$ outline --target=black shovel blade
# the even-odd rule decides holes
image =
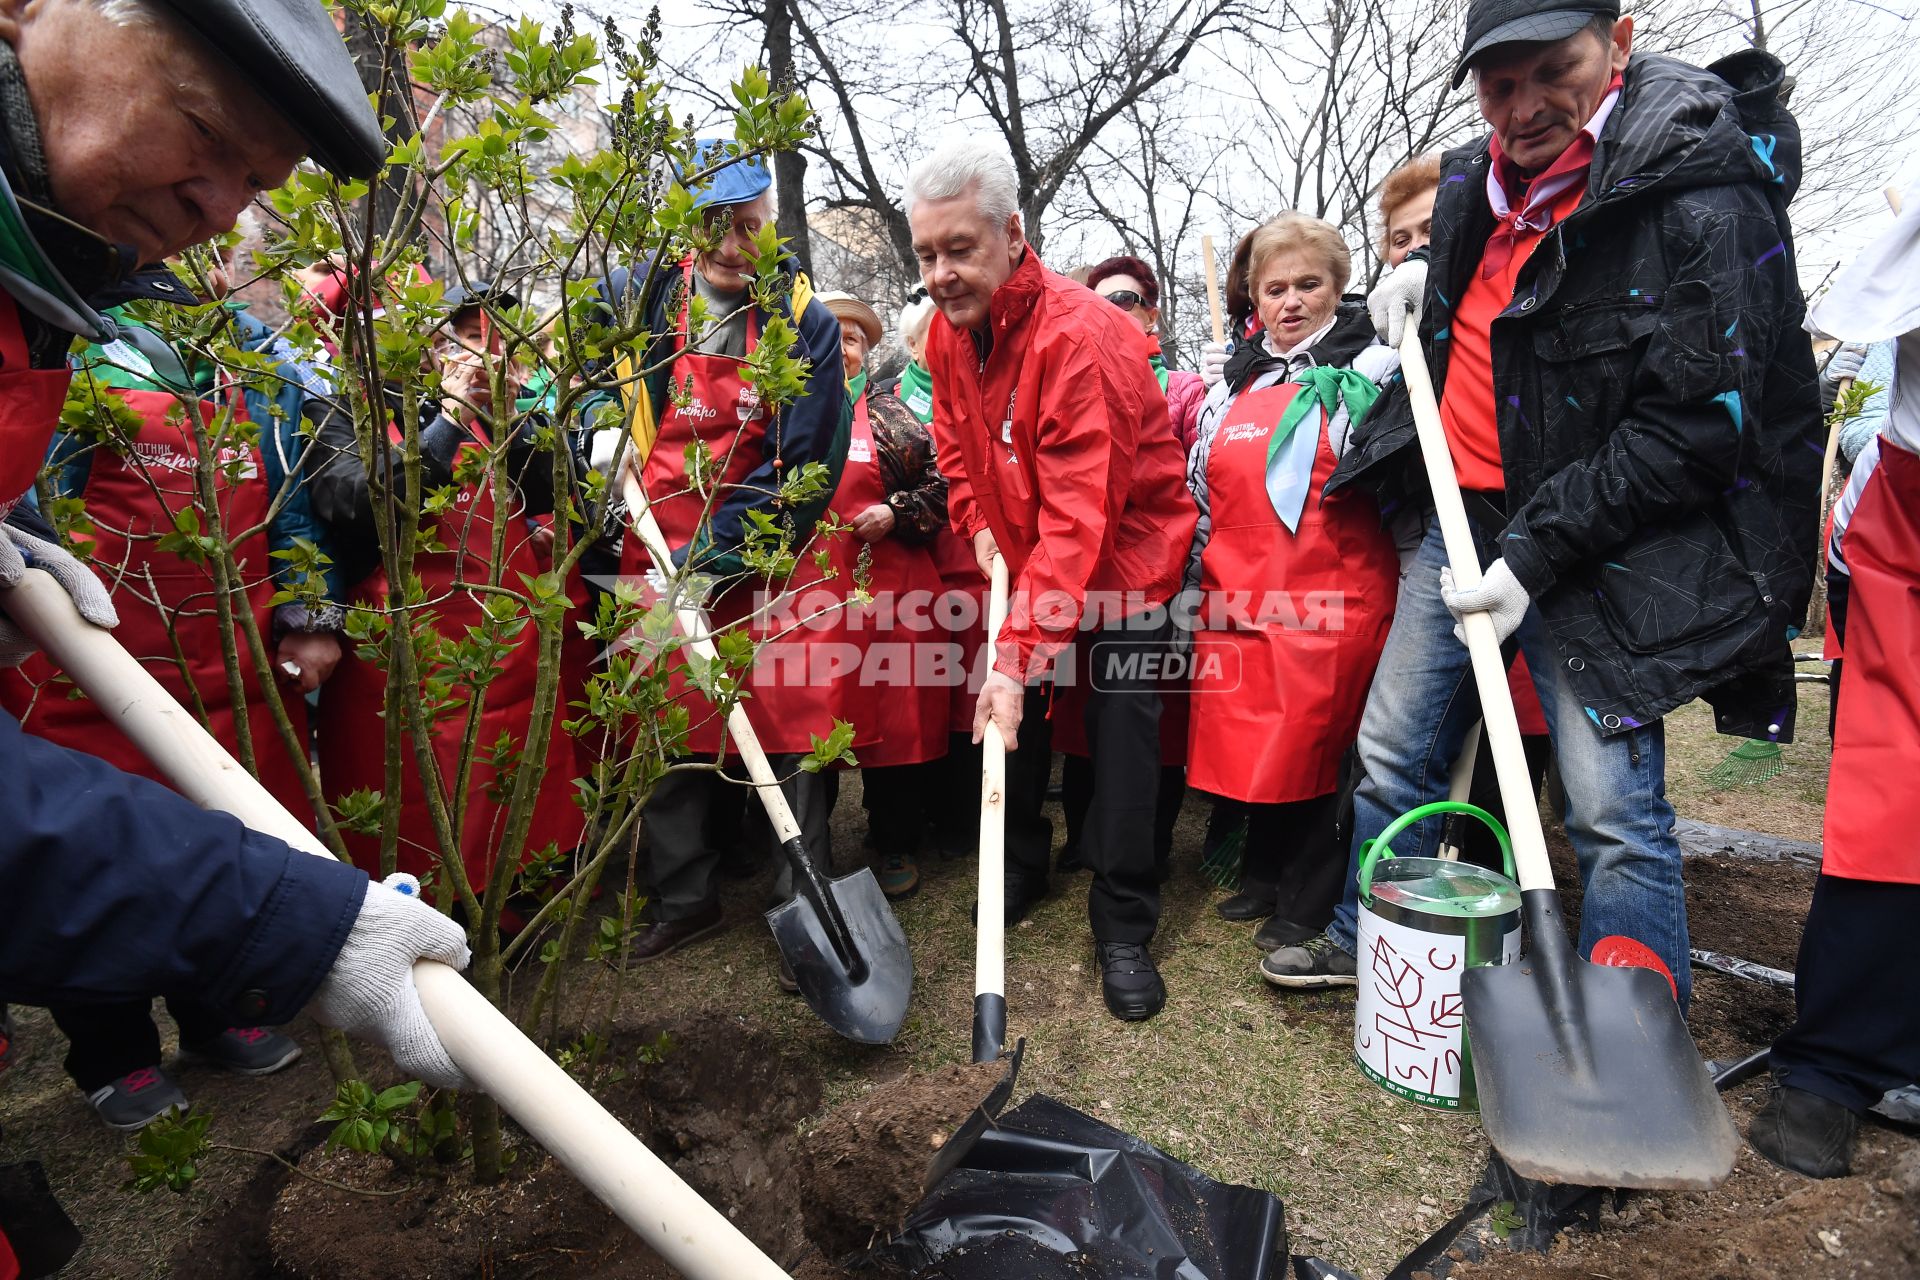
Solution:
[[[831,926],[809,895],[806,878],[795,877],[800,893],[765,914],[777,944],[798,985],[801,996],[822,1020],[839,1034],[860,1043],[887,1044],[893,1040],[903,1022],[910,998],[913,969],[908,943],[870,868],[863,868],[845,877],[814,882],[823,887],[845,928],[842,943],[850,943],[851,954],[843,958],[843,948],[835,946]]]
[[[1006,1064],[1003,1075],[929,1162],[922,1185],[929,1193],[967,1154],[987,1130],[995,1125],[1010,1101],[1024,1057],[1024,1037],[1017,1042],[1010,1054],[1000,1059]]]
[[[1712,1189],[1731,1173],[1740,1141],[1662,975],[1647,969],[1596,966],[1577,957],[1565,939],[1552,890],[1532,890],[1524,895],[1530,938],[1530,954],[1515,963],[1469,969],[1462,977],[1462,997],[1483,1125],[1495,1150],[1521,1175],[1547,1183],[1646,1189]]]

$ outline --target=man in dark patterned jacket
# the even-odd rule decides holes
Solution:
[[[1819,404],[1786,206],[1798,179],[1799,131],[1781,101],[1781,64],[1751,50],[1702,70],[1665,57],[1630,53],[1633,33],[1616,0],[1473,0],[1455,83],[1469,72],[1492,135],[1445,156],[1427,260],[1410,259],[1378,286],[1369,304],[1390,342],[1413,312],[1487,576],[1471,593],[1442,582],[1445,551],[1433,517],[1399,591],[1395,621],[1364,716],[1353,844],[1356,851],[1398,815],[1442,795],[1471,716],[1468,654],[1453,632],[1461,612],[1488,609],[1508,650],[1523,649],[1541,694],[1568,797],[1566,820],[1585,884],[1580,946],[1620,933],[1649,945],[1672,972],[1683,1007],[1690,993],[1682,871],[1664,786],[1663,715],[1699,696],[1712,702],[1722,733],[1788,741],[1794,718],[1790,642],[1802,623],[1812,584]],[[1329,489],[1355,483],[1376,492],[1387,511],[1430,508],[1406,388],[1396,385],[1361,426]],[[1352,885],[1326,936],[1269,955],[1262,972],[1281,986],[1353,984],[1355,903]],[[1396,853],[1429,856],[1438,836],[1431,821]]]

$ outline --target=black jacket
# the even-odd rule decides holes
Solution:
[[[1799,129],[1776,95],[1784,73],[1777,59],[1750,50],[1702,70],[1665,57],[1634,55],[1593,163],[1584,201],[1542,240],[1517,279],[1513,301],[1491,324],[1494,389],[1510,519],[1499,539],[1505,561],[1536,602],[1575,690],[1604,734],[1648,723],[1699,695],[1714,703],[1721,732],[1790,740],[1794,710],[1790,642],[1805,618],[1817,539],[1818,393],[1786,206],[1798,182]],[[1490,153],[1486,139],[1444,157],[1421,333],[1437,390],[1447,375],[1450,319],[1495,224],[1484,189]],[[1428,503],[1405,385],[1396,382],[1370,413],[1328,487],[1357,483],[1376,492],[1389,513],[1406,502]]]

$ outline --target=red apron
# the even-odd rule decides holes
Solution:
[[[1314,798],[1336,790],[1340,757],[1355,740],[1364,703],[1389,628],[1397,586],[1397,557],[1371,500],[1348,491],[1326,500],[1322,492],[1336,462],[1316,407],[1294,429],[1320,433],[1309,493],[1295,533],[1278,520],[1265,485],[1271,434],[1300,387],[1286,383],[1236,396],[1211,441],[1206,474],[1213,530],[1202,559],[1202,627],[1195,635],[1188,784],[1216,795],[1251,803],[1280,803]]]
[[[541,572],[521,513],[500,510],[487,479],[462,485],[452,509],[431,521],[422,520],[421,539],[433,532],[445,550],[419,551],[413,565],[440,634],[457,639],[485,621],[481,596],[465,589],[467,583],[487,583],[495,519],[510,520],[501,582],[510,584]],[[483,891],[501,850],[511,780],[489,762],[503,734],[523,754],[537,675],[539,635],[529,621],[501,661],[479,720],[459,840],[467,874],[477,894]],[[349,649],[322,691],[318,721],[322,777],[329,803],[359,789],[386,790],[386,671],[360,659]],[[556,706],[546,752],[546,767],[524,847],[509,852],[518,862],[551,844],[564,853],[579,844],[584,818],[572,801],[577,768],[574,739],[561,728],[569,713],[563,702]],[[409,735],[403,738],[404,760],[397,867],[426,880],[432,875],[440,852]],[[467,714],[464,704],[447,708],[431,726],[431,745],[450,802]],[[387,607],[389,584],[384,569],[377,569],[356,588],[356,602],[378,610]],[[359,865],[376,867],[379,838],[347,834],[345,840]],[[469,442],[461,445],[455,467],[483,446]]]
[[[947,748],[948,686],[939,684],[931,664],[935,648],[948,645],[948,635],[937,627],[932,601],[941,592],[941,579],[930,549],[890,535],[875,543],[862,543],[848,533],[856,569],[865,560],[866,585],[876,604],[849,609],[845,636],[862,654],[859,678],[854,682],[855,722],[860,738],[872,740],[857,753],[862,766],[885,767],[920,763],[943,756]],[[856,400],[847,460],[832,506],[843,523],[886,498],[884,484],[877,464],[866,395]]]
[[[814,737],[826,738],[836,718],[855,723],[858,655],[846,645],[843,603],[853,588],[854,536],[820,531],[801,541],[793,575],[776,585],[757,575],[736,583],[707,605],[712,632],[740,626],[759,647],[743,701],[763,750],[771,754],[810,752]],[[744,377],[745,359],[697,352],[686,347],[687,315],[683,307],[671,377],[687,391],[684,402],[667,406],[641,473],[643,485],[667,545],[677,548],[692,542],[710,502],[688,479],[685,450],[699,439],[721,470],[711,504],[714,509],[762,463],[770,416]],[[684,747],[690,756],[712,756],[721,750],[723,721],[685,675],[684,664],[675,659],[669,692],[688,712],[690,725]],[[637,537],[628,536],[623,542],[622,575],[637,582],[653,565]],[[758,316],[749,311],[747,342],[749,353],[758,341]],[[683,266],[687,295],[691,297],[691,258]],[[855,746],[870,739],[856,722]],[[825,570],[814,559],[821,550],[828,552]]]
[[[6,293],[0,293],[0,514],[6,511],[34,485],[60,420],[72,371],[64,363],[56,369],[33,370],[17,304]]]
[[[961,668],[948,688],[947,732],[971,735],[975,707],[985,671],[986,624],[989,585],[979,570],[970,542],[947,525],[935,537],[930,549],[942,589],[934,613],[957,652]]]
[[[1882,436],[1879,465],[1866,483],[1844,537],[1844,548],[1851,575],[1838,720],[1835,731],[1823,834],[1823,873],[1835,877],[1920,885],[1920,854],[1912,835],[1920,826],[1920,790],[1912,782],[1920,767],[1920,482],[1920,458]]]
[[[236,715],[226,675],[211,567],[159,549],[157,540],[175,531],[175,513],[194,509],[197,449],[191,427],[177,399],[166,392],[113,388],[111,393],[139,414],[141,426],[124,451],[104,446],[94,449],[83,495],[91,522],[93,569],[110,588],[120,622],[113,635],[183,707],[204,709],[206,727],[229,752],[238,753]],[[126,771],[164,782],[164,776],[86,699],[68,698],[66,688],[50,683],[58,670],[42,655],[0,680],[0,699],[35,734],[103,759]],[[230,537],[256,527],[261,530],[233,548],[241,579],[232,607],[250,611],[270,646],[273,582],[264,524],[272,503],[258,449],[233,444],[222,448],[214,479],[223,525]],[[311,805],[270,711],[244,636],[236,634],[251,742],[260,781],[290,812],[311,823]],[[298,735],[306,737],[306,704],[297,694],[282,698]],[[248,421],[243,400],[233,393],[235,428]],[[219,408],[204,400],[200,407],[210,430]]]

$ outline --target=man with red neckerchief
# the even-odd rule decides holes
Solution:
[[[1411,255],[1369,297],[1377,327],[1396,345],[1411,312],[1441,404],[1441,416],[1486,575],[1472,592],[1452,588],[1404,385],[1389,386],[1357,432],[1328,490],[1359,482],[1377,495],[1387,516],[1424,512],[1426,533],[1401,584],[1393,624],[1362,721],[1352,849],[1359,850],[1397,816],[1446,794],[1450,765],[1472,720],[1467,651],[1454,634],[1460,614],[1487,610],[1509,652],[1523,651],[1544,707],[1567,796],[1565,822],[1583,877],[1580,949],[1619,934],[1647,944],[1671,972],[1683,1007],[1690,994],[1684,883],[1665,785],[1663,715],[1701,696],[1713,703],[1721,733],[1789,741],[1794,712],[1790,647],[1810,599],[1820,412],[1786,206],[1798,181],[1799,128],[1780,100],[1785,71],[1770,55],[1749,49],[1704,69],[1632,50],[1634,28],[1614,0],[1471,0],[1455,84],[1470,74],[1489,136],[1444,157],[1427,253]],[[1288,988],[1357,984],[1353,876],[1327,934],[1268,956],[1262,974]],[[1430,819],[1396,853],[1430,857],[1440,834]]]

